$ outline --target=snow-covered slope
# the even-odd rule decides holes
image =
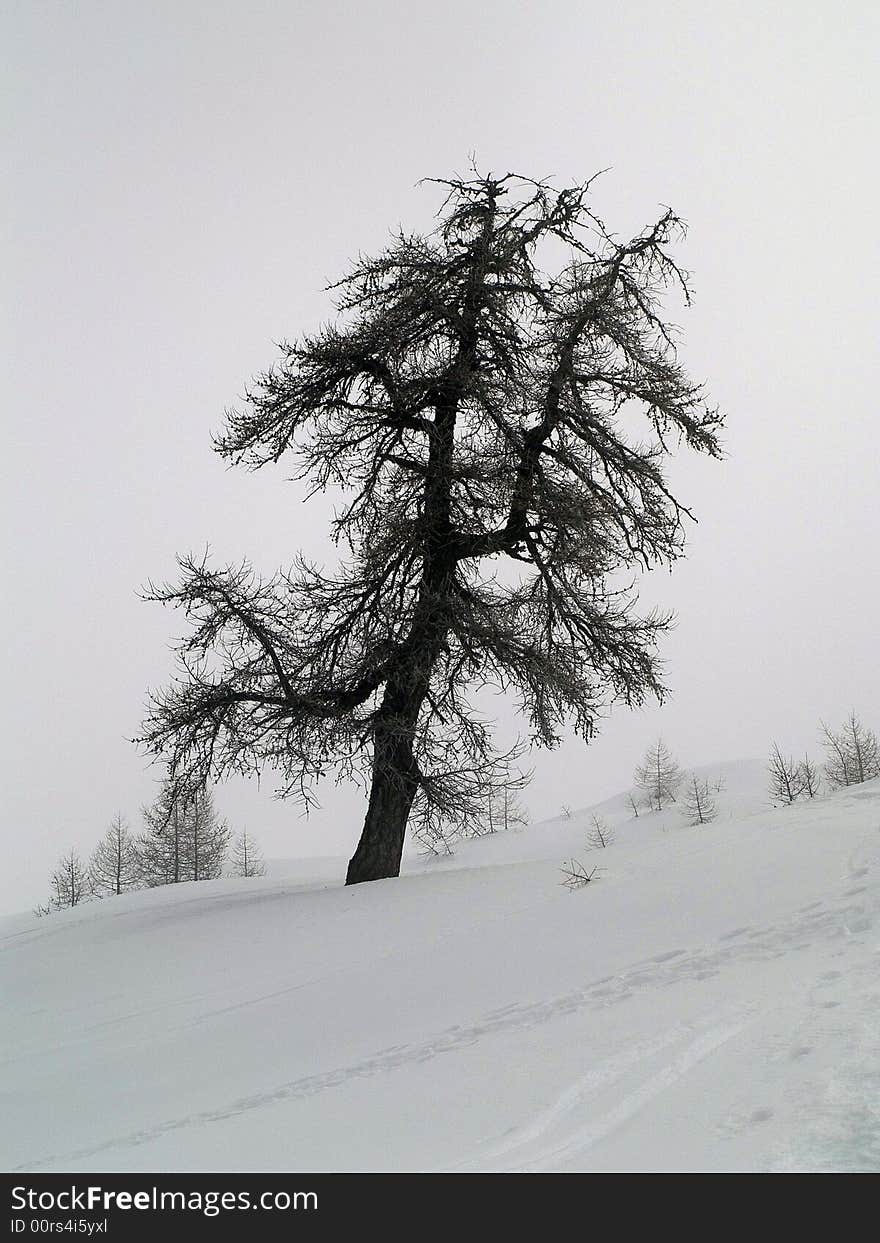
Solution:
[[[182,885],[108,900],[39,920],[25,916],[0,921],[3,1009],[1,1166],[37,1170],[333,1170],[880,1169],[880,780],[787,809],[768,807],[763,765],[746,762],[706,771],[725,778],[718,821],[701,828],[687,827],[676,809],[632,818],[624,796],[588,811],[462,846],[449,860],[412,860],[402,879],[344,889],[341,861],[323,861],[262,879]],[[587,861],[583,831],[593,809],[617,831],[613,846],[588,856],[602,867],[597,881],[573,893],[561,886],[560,865],[571,855]]]

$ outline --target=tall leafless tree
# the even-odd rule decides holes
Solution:
[[[654,647],[670,618],[638,615],[620,572],[672,562],[682,554],[686,508],[671,492],[664,466],[677,441],[718,458],[721,418],[680,365],[662,299],[673,286],[688,301],[688,278],[669,248],[684,228],[672,210],[627,242],[610,233],[591,207],[591,182],[557,190],[520,176],[475,176],[435,182],[446,196],[436,231],[427,236],[400,233],[376,258],[360,258],[336,288],[339,322],[284,348],[280,363],[257,379],[215,443],[223,458],[256,469],[289,455],[312,490],[342,493],[332,530],[343,557],[332,572],[302,561],[266,581],[246,566],[214,568],[204,560],[183,557],[181,582],[149,588],[149,597],[183,609],[192,625],[179,647],[181,677],[154,697],[140,742],[165,760],[182,790],[231,774],[275,768],[281,793],[311,800],[314,784],[332,768],[342,777],[361,776],[370,787],[366,821],[346,878],[350,883],[397,875],[409,814],[434,823],[476,816],[491,779],[505,780],[505,759],[493,750],[489,725],[475,712],[471,692],[485,684],[514,693],[534,742],[554,746],[567,719],[588,739],[609,700],[635,705],[664,692]]]
[[[100,896],[124,893],[141,885],[141,865],[136,843],[121,812],[117,814],[92,854],[89,865],[89,875],[93,891]]]
[[[683,778],[681,770],[663,739],[659,738],[655,744],[649,748],[641,765],[636,769],[635,784],[642,791],[648,806],[655,810],[662,810],[664,806],[676,801],[677,793]]]

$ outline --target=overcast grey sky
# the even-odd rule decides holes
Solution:
[[[618,233],[637,229],[670,203],[691,225],[680,256],[692,273],[698,300],[683,320],[685,361],[728,414],[727,462],[682,462],[675,479],[699,516],[686,562],[650,583],[650,599],[676,608],[680,623],[664,644],[673,698],[663,710],[615,711],[590,749],[575,741],[537,758],[528,803],[535,820],[623,789],[644,749],[660,729],[684,765],[765,753],[774,737],[784,748],[817,750],[818,717],[838,722],[852,706],[880,729],[877,396],[879,6],[869,0],[733,3],[564,0],[422,3],[228,0],[131,3],[17,1],[3,4],[5,326],[3,845],[0,909],[28,907],[45,894],[53,860],[72,845],[88,851],[118,808],[136,824],[156,778],[126,739],[138,731],[146,688],[167,681],[177,617],[136,597],[144,580],[174,574],[174,553],[211,547],[222,561],[248,557],[268,571],[302,547],[321,553],[324,510],[305,507],[283,471],[230,472],[210,449],[209,435],[252,374],[275,359],[274,341],[312,328],[332,310],[323,288],[356,252],[380,248],[392,226],[427,227],[438,200],[419,178],[465,170],[472,151],[483,169],[580,180],[608,166],[596,192],[600,212]],[[305,826],[292,806],[272,802],[271,786],[223,788],[217,801],[236,827],[246,822],[270,856],[353,850],[364,810],[356,795],[328,791],[323,810]]]

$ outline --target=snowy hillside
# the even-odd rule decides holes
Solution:
[[[404,878],[345,889],[338,859],[290,866],[264,878],[182,885],[110,899],[39,920],[25,915],[0,922],[4,1023],[2,1081],[2,1168],[37,1170],[878,1170],[880,1162],[880,780],[788,808],[769,808],[764,765],[746,762],[705,771],[726,778],[715,823],[692,829],[676,809],[632,817],[624,796],[583,812],[462,846],[448,860],[410,860]],[[572,893],[561,886],[560,866],[571,855],[602,867],[597,881]],[[592,809],[617,831],[613,845],[587,855],[583,839]]]

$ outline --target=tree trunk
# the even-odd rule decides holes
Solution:
[[[417,787],[417,775],[412,746],[412,735],[391,734],[377,733],[374,745],[373,773],[368,808],[359,844],[349,864],[346,879],[346,885],[398,876],[408,818]]]

